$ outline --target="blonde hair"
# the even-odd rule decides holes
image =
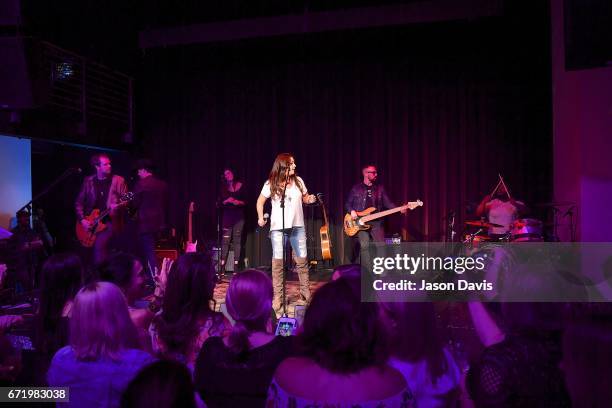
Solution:
[[[80,290],[75,298],[70,321],[70,343],[77,359],[86,360],[95,360],[106,357],[116,360],[120,358],[120,352],[129,348],[138,348],[136,329],[129,315],[126,299],[120,289],[114,284],[107,282],[96,282],[87,285]]]

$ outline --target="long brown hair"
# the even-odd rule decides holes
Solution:
[[[443,375],[448,368],[443,349],[443,345],[436,327],[436,318],[433,304],[429,302],[392,302],[379,304],[392,323],[388,330],[391,354],[400,360],[414,362],[425,360],[433,385]]]
[[[214,311],[209,304],[213,301],[215,284],[214,271],[214,266],[209,252],[191,253],[182,255],[172,266],[169,274],[161,312],[155,319],[160,337],[171,351],[185,353],[199,333],[199,323],[210,319],[213,323],[210,331],[220,330],[223,323],[223,315]]]
[[[41,289],[40,306],[38,315],[37,340],[39,349],[45,352],[53,353],[67,343],[67,331],[62,330],[62,314],[67,302],[72,301],[81,288],[83,281],[83,268],[80,258],[74,254],[66,253],[53,255],[44,263],[41,273]]]
[[[342,277],[324,285],[317,290],[305,315],[302,335],[297,339],[301,354],[314,361],[323,368],[333,373],[349,374],[357,372],[365,368],[385,365],[390,355],[387,346],[386,333],[382,325],[377,304],[372,302],[362,302],[360,296],[360,280],[355,278]]]
[[[276,158],[270,171],[268,180],[270,185],[271,195],[272,198],[281,196],[283,189],[283,184],[286,180],[286,175],[289,170],[292,157],[294,156],[290,153],[280,153]],[[294,183],[300,190],[304,194],[304,188],[295,171],[294,174],[289,177],[290,181]]]

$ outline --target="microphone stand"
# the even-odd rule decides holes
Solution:
[[[455,242],[455,238],[456,232],[454,229],[455,223],[455,213],[456,212],[452,211],[448,214],[447,221],[447,226],[448,230],[447,235],[447,239],[449,239],[449,242],[453,243]]]
[[[283,313],[283,317],[287,317],[286,292],[286,273],[287,269],[286,264],[286,249],[285,238],[286,234],[285,227],[285,196],[287,187],[289,180],[289,173],[290,169],[287,168],[286,176],[280,203],[282,219],[282,272],[282,295]]]
[[[217,240],[216,244],[217,252],[217,268],[216,272],[217,282],[222,282],[224,278],[225,274],[224,265],[222,265],[222,259],[223,255],[221,239],[221,217],[222,205],[221,198],[217,196],[216,203],[216,218]],[[218,179],[216,183],[217,185],[217,194],[219,194],[220,190],[219,182]]]
[[[44,196],[59,184],[73,174],[79,173],[82,171],[77,168],[68,168],[57,178],[49,184],[46,187],[27,203],[18,210],[17,213],[27,209],[34,221],[35,216],[33,210],[34,203]],[[34,270],[34,263],[32,251],[30,247],[28,255],[28,266],[29,280],[30,278],[33,289],[36,285],[36,274]],[[44,221],[33,222],[32,229],[35,231],[41,233],[36,229],[40,227],[42,231],[41,238],[44,239],[48,236],[50,237]]]
[[[65,171],[56,179],[48,185],[39,193],[26,204],[20,208],[17,212],[19,212],[27,208],[31,210],[33,203],[38,200],[45,195],[50,191],[58,184],[67,178],[71,175],[75,173],[81,173],[80,169],[69,168]]]

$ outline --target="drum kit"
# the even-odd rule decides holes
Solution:
[[[465,221],[466,227],[471,229],[475,232],[465,232],[462,236],[462,242],[469,250],[478,247],[481,243],[496,242],[543,242],[545,235],[544,223],[536,218],[517,218],[509,225],[506,233],[489,235],[490,228],[503,228],[506,226],[486,221],[483,217],[479,220],[471,220]],[[570,206],[566,214],[573,214],[572,210],[575,206],[570,202],[548,202],[536,204],[536,207],[542,207],[553,210],[553,222],[548,224],[547,227],[552,227],[552,231],[547,230],[549,240],[558,241],[557,230],[557,219],[556,215],[561,207]],[[509,200],[512,200],[509,190],[501,174],[498,174],[499,180],[496,186],[491,192],[488,197],[492,197],[500,187],[507,196]]]
[[[512,222],[507,233],[495,236],[491,236],[487,234],[488,229],[494,227],[503,228],[503,225],[498,224],[481,220],[465,221],[466,226],[476,228],[474,232],[467,232],[463,234],[462,239],[463,244],[470,248],[478,247],[481,243],[490,242],[497,242],[501,243],[514,242],[540,242],[544,241],[543,236],[544,229],[543,224],[540,220],[533,218],[519,218]]]

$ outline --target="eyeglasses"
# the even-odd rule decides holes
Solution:
[[[372,174],[377,174],[377,171],[368,171],[365,173]]]

